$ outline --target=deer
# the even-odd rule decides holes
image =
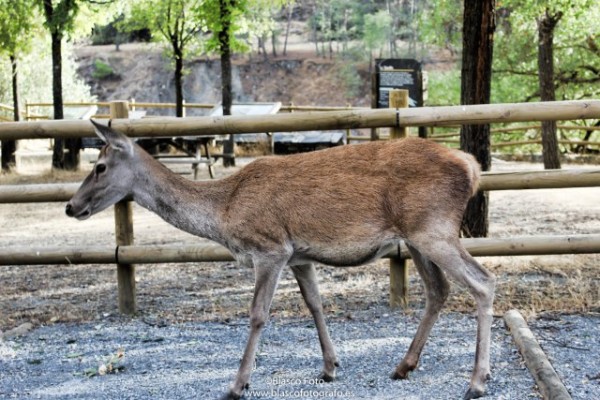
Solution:
[[[407,379],[410,372],[416,368],[423,348],[449,294],[449,279],[467,288],[477,304],[477,334],[474,369],[464,399],[483,397],[490,374],[490,349],[495,277],[472,257],[460,243],[460,229],[467,202],[477,191],[481,173],[479,165],[472,155],[424,139],[412,138],[342,146],[306,153],[258,158],[233,174],[217,180],[194,181],[173,172],[147,153],[127,136],[105,125],[92,121],[95,132],[105,143],[93,168],[66,206],[66,214],[79,220],[84,220],[124,199],[131,199],[181,230],[217,242],[228,249],[240,265],[255,269],[255,285],[249,313],[250,332],[237,374],[223,399],[239,399],[248,387],[259,340],[268,318],[273,297],[283,268],[290,267],[316,326],[323,359],[323,368],[319,378],[326,382],[334,381],[339,362],[327,327],[314,263],[340,267],[364,265],[388,253],[403,241],[424,284],[425,308],[414,337],[406,353],[391,375],[391,379]]]

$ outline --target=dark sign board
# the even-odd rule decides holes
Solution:
[[[413,59],[376,59],[376,80],[375,78],[376,88],[375,92],[377,108],[389,108],[389,94],[390,90],[399,89],[405,89],[409,91],[409,107],[419,107],[423,106],[423,87],[421,63]]]

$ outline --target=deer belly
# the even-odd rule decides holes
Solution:
[[[356,266],[365,264],[377,259],[387,254],[397,246],[398,240],[392,240],[381,243],[374,244],[358,243],[339,244],[331,246],[320,244],[315,244],[303,246],[295,246],[295,250],[290,262],[291,265],[295,265],[310,262],[316,262],[333,266]]]

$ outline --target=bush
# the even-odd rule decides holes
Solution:
[[[117,76],[111,66],[104,62],[100,60],[95,60],[94,65],[94,70],[92,74],[92,77],[99,80],[111,78],[116,78]]]

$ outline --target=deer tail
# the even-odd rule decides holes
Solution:
[[[466,167],[470,182],[471,192],[471,196],[473,196],[478,192],[481,175],[481,167],[479,163],[471,154],[460,152],[461,156],[466,163]]]

